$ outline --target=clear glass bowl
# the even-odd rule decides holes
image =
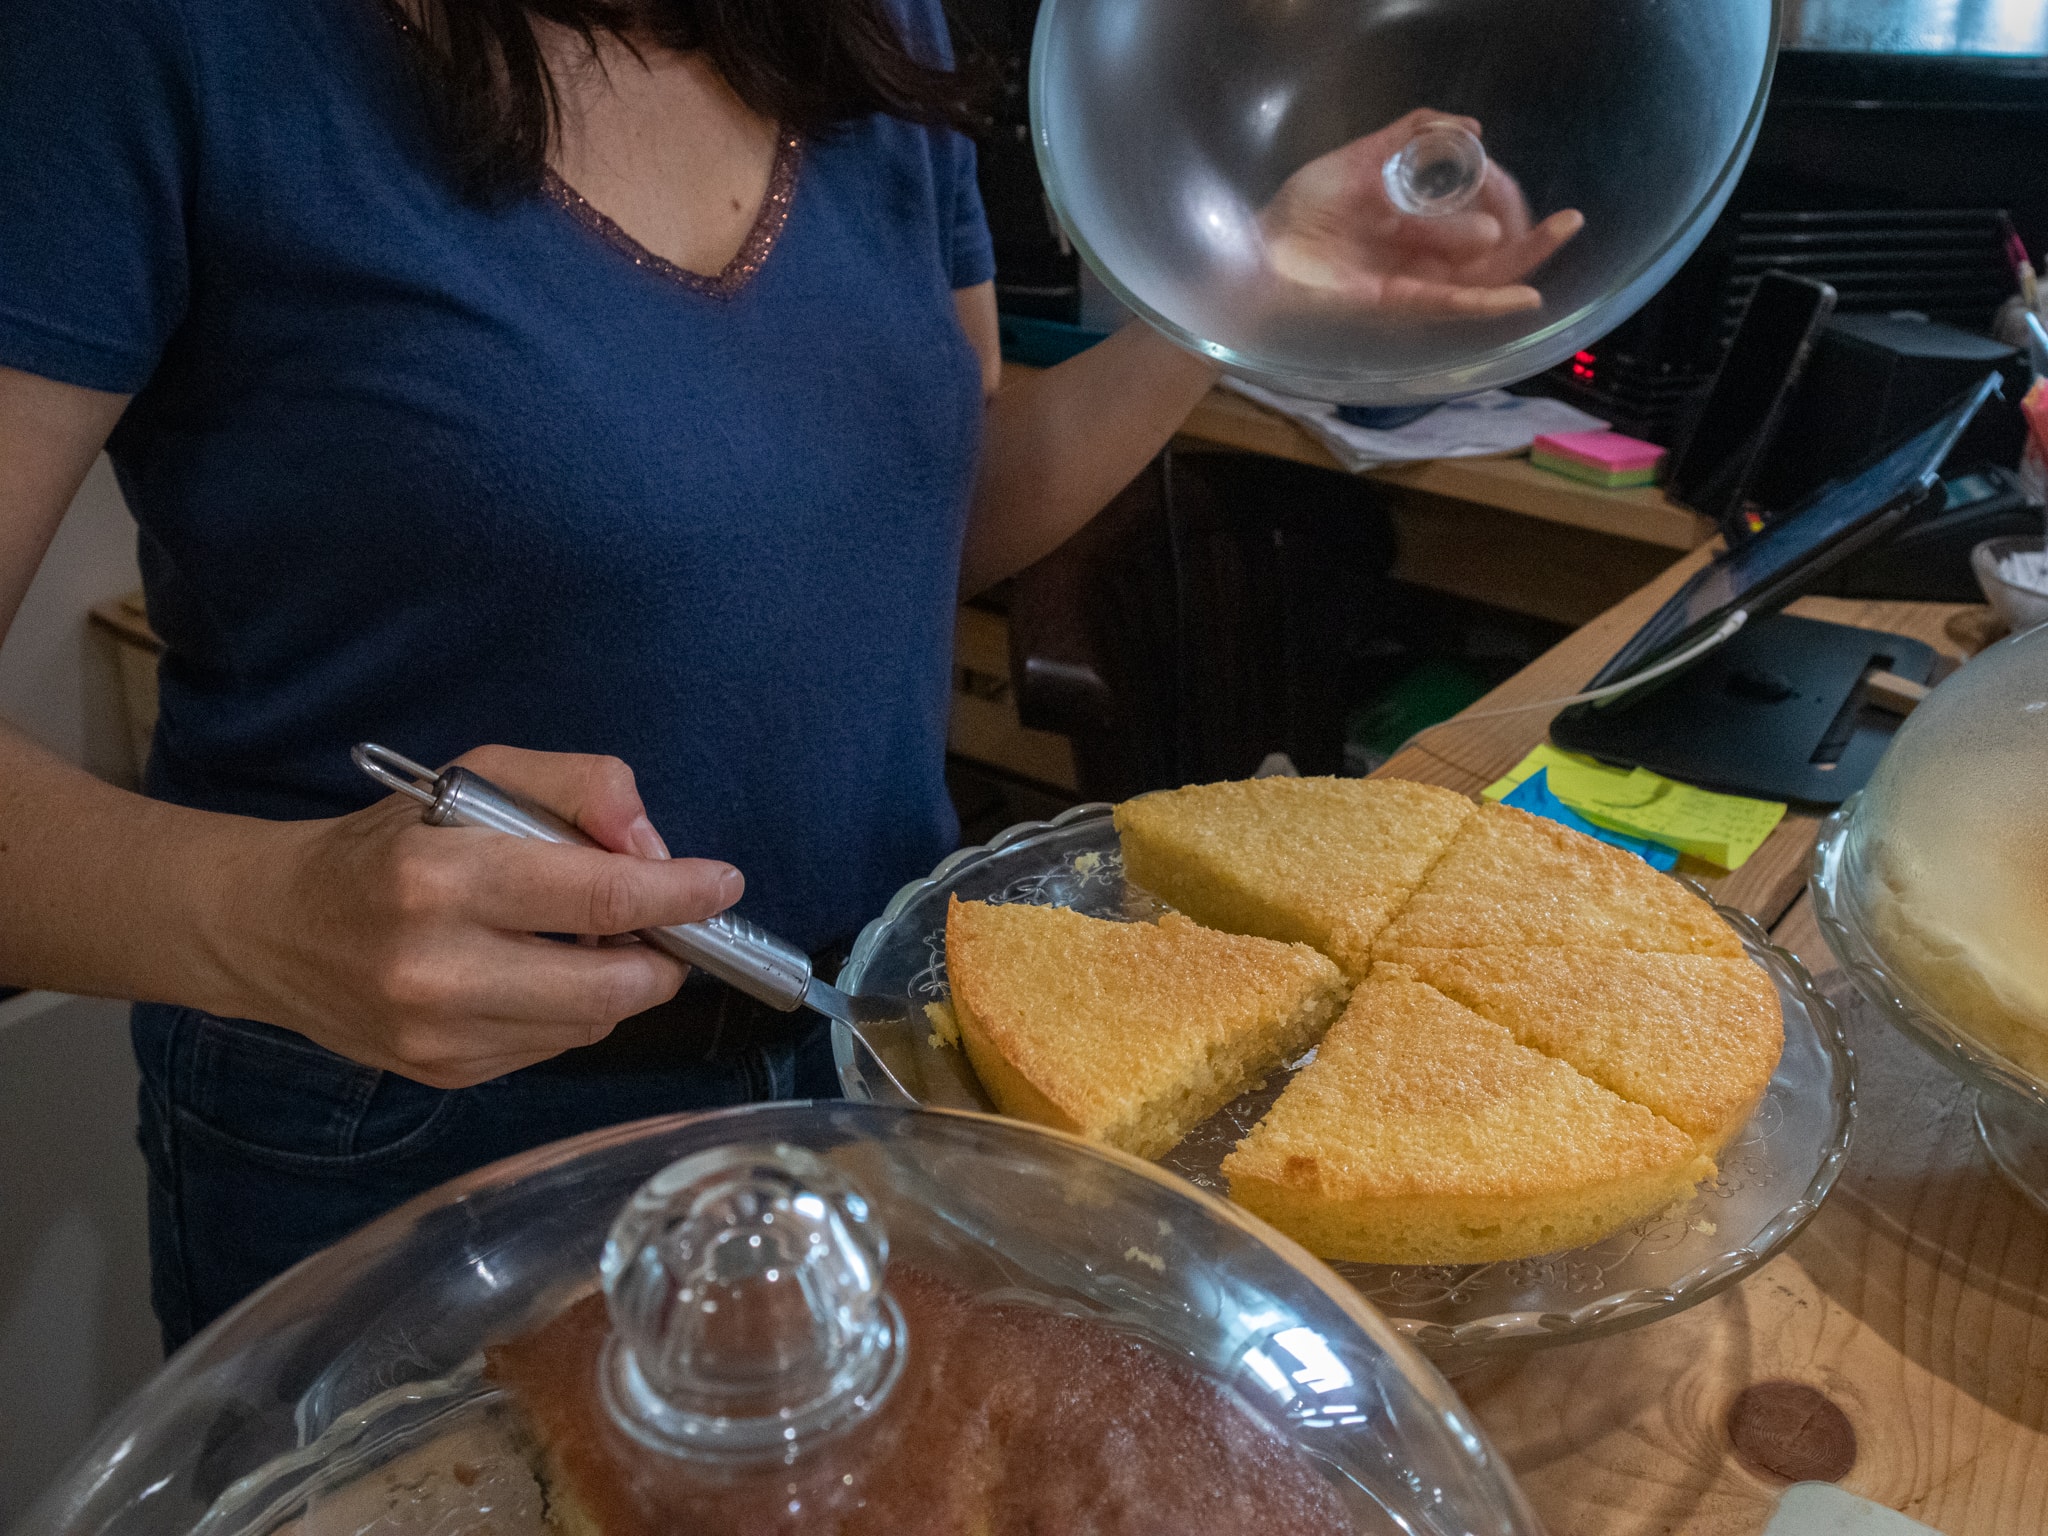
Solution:
[[[1168,336],[1251,380],[1312,399],[1387,405],[1442,399],[1532,377],[1608,332],[1661,288],[1698,244],[1732,192],[1760,125],[1781,23],[1777,0],[1718,0],[1709,6],[1657,0],[1579,0],[1569,7],[1500,0],[1047,0],[1039,8],[1029,91],[1037,156],[1049,202],[1078,251],[1120,299]],[[1534,286],[1541,305],[1505,315],[1458,312],[1386,289],[1307,278],[1274,223],[1275,195],[1298,169],[1351,144],[1360,157],[1332,181],[1332,203],[1358,215],[1341,269],[1352,276],[1466,283],[1430,242],[1462,216],[1508,207],[1474,186],[1505,175],[1535,220],[1575,208],[1584,228],[1538,267],[1500,279]],[[1450,115],[1478,123],[1476,142],[1445,133]]]
[[[1752,918],[1717,907],[1777,986],[1787,1038],[1780,1064],[1750,1125],[1720,1156],[1721,1177],[1685,1207],[1578,1250],[1530,1259],[1471,1266],[1385,1266],[1340,1262],[1330,1266],[1387,1315],[1395,1330],[1447,1367],[1476,1353],[1547,1345],[1597,1336],[1669,1316],[1719,1292],[1777,1253],[1814,1215],[1843,1166],[1853,1117],[1853,1064],[1838,1015],[1795,956],[1773,944]],[[897,1075],[924,1103],[987,1110],[990,1106],[961,1051],[936,1044],[922,1024],[922,1006],[948,997],[943,924],[948,897],[1058,904],[1110,919],[1139,920],[1162,910],[1147,894],[1124,885],[1120,846],[1107,805],[1086,805],[1049,822],[1022,825],[948,858],[927,879],[907,885],[862,933],[838,981],[843,989],[906,1001],[913,1027],[880,1043]],[[1161,1163],[1206,1191],[1228,1194],[1217,1165],[1284,1088],[1291,1069],[1237,1100],[1196,1130]],[[834,1040],[842,1086],[853,1099],[898,1100],[841,1029]]]
[[[784,1217],[824,1216],[816,1189],[842,1179],[861,1199],[827,1194],[855,1225],[886,1230],[888,1256],[975,1297],[1046,1307],[1133,1335],[1222,1387],[1320,1468],[1363,1536],[1533,1536],[1538,1528],[1503,1465],[1444,1381],[1348,1285],[1259,1222],[1152,1166],[1060,1134],[991,1117],[838,1102],[766,1105],[617,1126],[495,1164],[409,1203],[278,1278],[202,1333],[116,1415],[74,1467],[21,1521],[20,1536],[269,1536],[313,1510],[294,1536],[356,1536],[374,1529],[543,1535],[537,1492],[508,1426],[506,1394],[482,1371],[480,1351],[551,1318],[594,1291],[603,1258],[611,1319],[679,1315],[633,1312],[643,1279],[694,1251],[660,1220],[703,1203],[673,1203],[685,1171],[740,1156],[831,1175],[785,1202]],[[741,1307],[743,1349],[765,1313]],[[731,1266],[705,1259],[697,1272],[730,1283]]]
[[[2011,631],[2020,632],[2048,621],[2048,594],[2012,583],[1999,574],[1998,566],[2007,556],[2018,553],[2040,553],[2045,545],[2042,536],[2008,536],[1984,541],[1972,549],[1970,560],[1973,573],[1988,602]]]

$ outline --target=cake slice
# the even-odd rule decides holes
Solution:
[[[1746,1124],[1776,1068],[1785,1036],[1777,990],[1761,968],[1746,958],[1551,946],[1404,951],[1404,960],[1420,980],[1504,1028],[1522,1045],[1561,1060],[1626,1100],[1643,1105],[1685,1131],[1712,1156]]]
[[[1477,809],[1398,915],[1378,937],[1374,952],[1379,959],[1401,961],[1406,950],[1482,946],[1567,945],[1742,958],[1738,937],[1706,903],[1634,855],[1546,819],[1498,804]]]
[[[1315,1042],[1340,1009],[1349,987],[1334,964],[1308,947],[1216,932],[1171,913],[1156,924],[1110,922],[1058,907],[964,903],[955,898],[949,904],[946,944],[954,1014],[962,1044],[982,1084],[1003,1113],[1087,1136],[1143,1157],[1162,1156],[1202,1120]]]
[[[1336,961],[1355,983],[1370,971],[1372,940],[1399,910],[1474,811],[1472,802],[1451,790],[1402,780],[1274,777],[1194,786],[1145,796],[1117,806],[1115,814],[1128,879],[1205,925],[1232,932],[1312,945]]]
[[[1322,1042],[1315,1061],[1293,1079],[1265,1117],[1222,1164],[1232,1198],[1324,1258],[1386,1263],[1447,1264],[1512,1259],[1581,1246],[1687,1197],[1715,1168],[1687,1133],[1640,1105],[1627,1102],[1565,1064],[1521,1045],[1505,1030],[1421,982],[1406,968],[1381,964]]]

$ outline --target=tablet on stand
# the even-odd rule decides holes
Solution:
[[[1865,783],[1889,740],[1889,728],[1863,717],[1864,682],[1872,673],[1890,673],[1920,684],[1932,680],[1933,650],[1905,636],[1784,616],[1779,611],[1836,563],[1876,543],[1934,496],[1942,495],[1937,469],[1999,380],[1992,374],[1951,402],[1937,419],[1783,514],[1700,570],[1623,647],[1592,682],[1592,690],[1620,684],[1694,647],[1702,654],[1634,688],[1566,710],[1553,720],[1550,737],[1557,746],[1727,792],[1823,805],[1837,804]]]

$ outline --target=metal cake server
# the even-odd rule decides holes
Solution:
[[[891,1087],[913,1104],[923,1100],[907,1086],[881,1045],[891,1043],[906,1072],[918,1077],[904,1002],[849,995],[813,974],[811,958],[795,945],[729,912],[699,923],[638,930],[635,937],[784,1013],[805,1007],[844,1025],[878,1066]],[[566,820],[460,766],[438,773],[382,746],[362,742],[351,750],[355,764],[378,783],[423,803],[423,818],[429,825],[478,827],[542,841],[596,847],[597,843]]]

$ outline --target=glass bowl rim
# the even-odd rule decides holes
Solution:
[[[1047,201],[1061,230],[1086,264],[1125,308],[1186,350],[1211,359],[1249,382],[1302,398],[1327,398],[1359,404],[1394,404],[1443,400],[1525,380],[1547,367],[1519,368],[1517,362],[1562,336],[1605,317],[1611,327],[1632,315],[1681,266],[1725,209],[1757,143],[1782,47],[1786,0],[1770,0],[1765,63],[1732,148],[1694,212],[1636,262],[1629,274],[1606,293],[1492,353],[1462,364],[1393,374],[1328,369],[1309,373],[1246,354],[1194,334],[1131,292],[1075,226],[1045,127],[1045,71],[1040,61],[1051,53],[1048,40],[1061,0],[1044,0],[1034,26],[1027,94],[1034,159]]]
[[[2016,584],[1999,574],[1998,563],[2005,555],[2018,552],[2039,553],[2048,550],[2048,535],[2039,534],[2000,535],[1979,542],[1970,549],[1970,565],[1981,586],[1994,587],[2013,594],[2031,604],[2048,605],[2048,592]]]

